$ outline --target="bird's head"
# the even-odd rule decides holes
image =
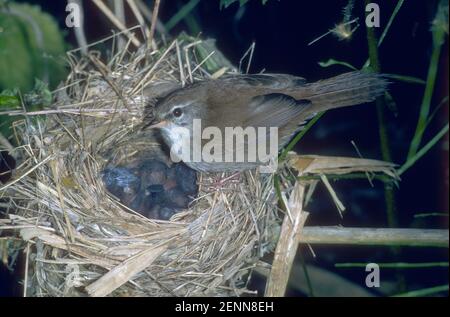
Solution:
[[[206,107],[199,99],[198,96],[191,96],[183,91],[177,91],[158,101],[155,106],[153,113],[153,119],[148,128],[158,128],[164,130],[182,127],[192,130],[193,122],[194,119],[202,119],[205,113]]]

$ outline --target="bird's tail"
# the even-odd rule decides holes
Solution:
[[[312,105],[307,111],[309,113],[315,113],[336,108],[351,106],[373,101],[384,93],[389,82],[382,75],[375,73],[368,73],[360,71],[353,72],[345,73],[331,78],[306,85],[302,91],[301,98],[310,100]]]

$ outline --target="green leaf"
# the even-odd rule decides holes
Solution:
[[[0,89],[13,88],[30,89],[32,85],[33,75],[33,63],[30,51],[29,44],[24,35],[24,27],[22,22],[15,17],[5,14],[2,9],[0,12],[0,28],[3,32],[0,32]]]
[[[23,90],[30,90],[33,86],[35,78],[39,78],[49,83],[50,87],[54,87],[64,78],[66,73],[65,64],[65,45],[62,34],[58,27],[57,23],[52,16],[44,12],[37,6],[9,2],[6,6],[0,8],[0,89],[13,88],[17,88]]]
[[[180,9],[175,15],[171,17],[167,23],[166,22],[165,27],[169,32],[174,27],[182,20],[187,18],[191,13],[193,9],[197,6],[200,1],[201,0],[191,0],[181,8]]]
[[[24,95],[24,100],[27,110],[33,111],[51,105],[52,99],[52,94],[48,88],[48,84],[38,79],[35,80],[35,85],[32,91]]]
[[[20,101],[18,97],[14,96],[0,94],[0,108],[16,108],[20,106]]]
[[[422,79],[416,77],[410,76],[401,75],[395,74],[384,74],[386,77],[400,81],[406,82],[409,83],[425,85],[426,83],[426,81]]]
[[[209,56],[209,57],[204,64],[204,67],[211,73],[213,73],[224,67],[232,69],[233,65],[221,52],[216,45],[216,40],[212,39],[207,39],[195,47],[195,49],[201,61]],[[215,54],[211,55],[212,51]]]
[[[194,46],[195,54],[198,58],[199,63],[206,59],[202,67],[206,69],[208,72],[213,73],[219,70],[224,67],[231,69],[234,68],[232,64],[221,52],[216,45],[216,39],[208,38],[203,40],[198,44]],[[188,35],[184,32],[177,38],[181,41],[194,42],[198,40],[198,39]],[[185,54],[182,51],[181,54]]]
[[[348,63],[343,61],[339,61],[334,59],[329,59],[328,61],[324,62],[319,62],[318,64],[322,67],[329,67],[335,65],[339,65],[347,67],[353,70],[358,70],[354,66]]]
[[[449,123],[447,123],[429,142],[413,155],[412,156],[407,158],[407,160],[398,170],[398,175],[400,176],[407,170],[412,166],[423,156],[436,144],[439,142],[442,137],[446,135],[446,134],[449,130]]]
[[[411,142],[407,156],[408,160],[416,154],[421,144],[429,118],[430,108],[437,78],[438,72],[440,68],[440,57],[442,49],[442,46],[445,40],[447,34],[445,28],[437,27],[435,23],[440,23],[441,19],[446,15],[448,21],[448,1],[442,0],[439,3],[438,9],[434,23],[434,27],[432,27],[433,45],[428,69],[427,80],[425,87],[425,92],[422,99],[418,120],[413,138]]]

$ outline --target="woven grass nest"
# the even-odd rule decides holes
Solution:
[[[144,157],[168,158],[155,135],[141,129],[143,115],[166,84],[183,83],[221,75],[227,71],[224,67],[214,74],[208,73],[201,60],[186,49],[197,44],[186,41],[176,41],[159,49],[144,47],[131,53],[128,46],[105,57],[91,50],[89,56],[83,56],[75,51],[68,54],[72,71],[67,80],[55,93],[53,108],[41,111],[39,117],[30,115],[14,124],[16,138],[20,145],[12,152],[18,160],[18,169],[2,195],[11,198],[13,205],[9,217],[20,230],[20,238],[27,243],[28,264],[25,279],[27,296],[237,296],[252,292],[246,288],[253,265],[271,248],[272,226],[277,223],[276,202],[271,176],[249,171],[226,181],[227,174],[198,174],[199,193],[188,209],[176,214],[168,221],[149,219],[126,207],[106,190],[100,175],[105,167],[123,164],[133,165]]]

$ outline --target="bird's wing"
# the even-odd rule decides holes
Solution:
[[[280,138],[280,144],[285,142],[286,138],[290,138],[291,134],[299,130],[309,116],[304,115],[305,111],[311,107],[311,101],[304,99],[297,99],[285,93],[293,90],[297,90],[306,85],[306,81],[302,78],[289,75],[279,74],[259,74],[255,75],[234,75],[215,81],[214,94],[212,103],[218,106],[209,114],[215,118],[222,118],[214,121],[219,124],[221,129],[228,126],[238,126],[243,128],[250,127],[266,127],[266,132],[270,134],[270,127],[274,127],[278,128],[278,134]],[[246,139],[241,146],[249,145]]]
[[[242,74],[230,75],[223,77],[225,78],[220,79],[225,85],[230,84],[241,89],[251,89],[259,91],[263,91],[278,92],[283,90],[302,87],[307,83],[305,79],[301,77],[298,77],[286,74],[277,74],[265,73],[263,74]]]
[[[244,126],[263,127],[276,127],[281,128],[294,121],[302,114],[302,112],[312,104],[309,100],[297,100],[290,96],[279,93],[272,93],[253,97],[245,110],[245,116],[246,120],[243,122]],[[296,124],[300,124],[300,122],[295,122]]]
[[[297,117],[309,103],[308,101],[300,98],[290,96],[289,92],[296,90],[297,91],[307,84],[303,78],[285,74],[258,74],[248,75],[244,74],[242,75],[229,75],[223,78],[209,82],[211,86],[209,90],[209,103],[216,105],[213,111],[210,109],[210,115],[216,118],[222,118],[221,124],[227,126],[231,123],[240,126],[263,126],[267,127],[271,126],[280,128],[284,125],[293,120],[298,119]]]
[[[256,128],[263,127],[267,129],[263,130],[259,130],[255,131],[257,135],[257,139],[251,138],[240,139],[236,138],[234,148],[230,149],[225,148],[224,151],[234,151],[237,153],[244,153],[246,148],[255,148],[257,142],[264,142],[268,145],[275,140],[271,139],[275,136],[271,128],[277,128],[277,136],[278,148],[287,142],[295,131],[298,131],[305,122],[302,113],[310,107],[311,103],[307,100],[297,100],[287,95],[275,93],[253,97],[245,108],[240,110],[240,118],[242,118],[241,124],[236,124],[244,129],[248,127],[254,127]]]

